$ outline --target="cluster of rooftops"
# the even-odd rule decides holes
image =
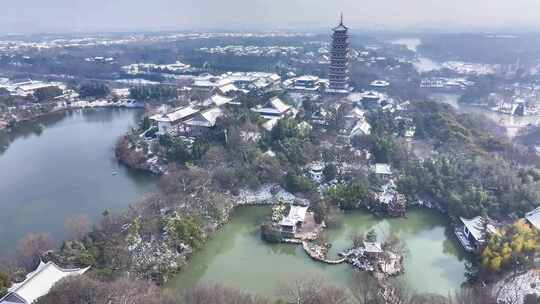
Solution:
[[[216,94],[205,100],[202,104],[196,105],[190,105],[178,108],[166,114],[155,114],[149,118],[157,124],[159,130],[158,134],[165,134],[172,131],[176,131],[188,133],[192,130],[198,128],[210,128],[215,126],[218,118],[223,114],[223,107],[231,105],[237,105],[232,98]],[[291,106],[285,103],[277,97],[272,97],[265,104],[252,108],[252,111],[257,113],[267,120],[262,126],[271,130],[278,120],[289,114],[296,115],[297,111]]]

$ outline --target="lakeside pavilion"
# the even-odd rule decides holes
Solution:
[[[39,266],[32,272],[28,273],[24,281],[12,285],[5,296],[0,299],[0,304],[29,304],[33,303],[42,296],[46,295],[55,284],[62,279],[71,276],[84,274],[90,267],[85,268],[67,269],[61,268],[52,262],[43,263],[41,260]]]

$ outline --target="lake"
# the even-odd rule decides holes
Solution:
[[[315,262],[308,257],[300,246],[284,244],[267,244],[260,239],[259,225],[270,212],[270,208],[260,207],[243,207],[236,210],[231,222],[215,235],[201,251],[196,253],[187,267],[168,284],[168,288],[178,293],[199,283],[217,283],[272,297],[283,285],[292,280],[313,277],[319,277],[336,285],[348,287],[352,282],[353,269],[348,264],[328,265]],[[327,239],[333,244],[329,255],[337,255],[338,252],[351,246],[350,236],[354,233],[364,233],[374,228],[382,239],[383,235],[397,234],[407,245],[409,253],[405,259],[405,274],[401,277],[406,280],[411,288],[420,292],[429,292],[445,295],[458,288],[465,280],[465,254],[455,239],[452,230],[444,216],[432,210],[411,210],[406,218],[381,220],[363,211],[349,212],[344,217],[343,223],[339,228],[327,229]]]
[[[73,215],[85,214],[96,221],[104,209],[115,211],[123,209],[147,192],[155,189],[155,178],[147,174],[130,170],[118,164],[112,152],[116,139],[134,125],[143,112],[131,109],[103,109],[58,113],[21,126],[0,142],[4,149],[0,157],[0,205],[0,237],[4,245],[0,251],[12,253],[18,239],[31,232],[50,232],[58,241],[68,237],[64,225],[65,219]],[[255,293],[271,296],[288,281],[310,277],[321,277],[336,285],[348,287],[352,284],[353,269],[345,264],[335,266],[317,263],[308,258],[300,246],[264,243],[260,237],[259,224],[270,212],[268,207],[246,207],[235,210],[231,223],[224,226],[191,260],[189,265],[166,286],[178,292],[202,282],[216,282]],[[395,233],[406,242],[410,252],[405,259],[406,273],[402,276],[412,288],[422,292],[432,292],[444,295],[460,286],[465,279],[465,256],[455,240],[447,219],[432,210],[410,210],[407,218],[382,220],[362,211],[346,213],[341,227],[326,230],[326,237],[333,245],[329,253],[334,256],[351,245],[350,236],[354,233],[364,233],[373,228],[381,238]]]
[[[43,117],[31,123],[25,123],[9,134],[4,134],[0,142],[3,151],[0,155],[0,237],[3,245],[0,253],[13,252],[17,241],[30,232],[50,232],[56,240],[62,240],[68,236],[64,225],[66,218],[75,215],[85,215],[96,221],[104,210],[121,210],[137,200],[143,194],[155,188],[155,178],[147,174],[130,170],[120,165],[114,157],[114,145],[117,138],[125,133],[130,126],[134,126],[143,111],[134,109],[94,109],[56,113]]]

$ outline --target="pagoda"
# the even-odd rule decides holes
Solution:
[[[348,27],[345,26],[343,22],[343,15],[342,13],[339,25],[333,29],[332,42],[331,56],[329,70],[329,87],[327,90],[328,93],[337,94],[348,94],[352,89],[349,85],[349,50],[350,52],[349,40]]]

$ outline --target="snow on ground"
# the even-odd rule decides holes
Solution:
[[[523,303],[524,297],[529,294],[533,294],[534,293],[540,295],[540,270],[531,270],[523,274],[513,277],[509,277],[503,280],[496,284],[495,289],[496,296],[499,303],[514,303],[519,304]]]

